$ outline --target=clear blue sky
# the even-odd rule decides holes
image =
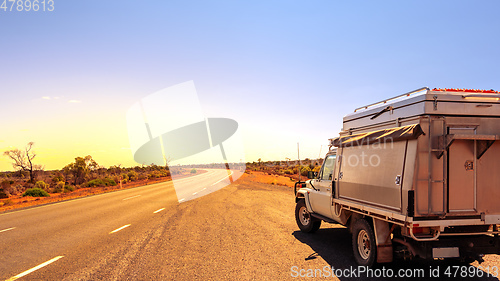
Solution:
[[[296,159],[296,143],[301,143],[301,157],[315,158],[326,150],[327,139],[336,136],[340,130],[342,117],[357,107],[422,87],[500,89],[500,28],[500,1],[224,1],[55,1],[55,10],[51,12],[6,12],[0,9],[0,96],[2,128],[0,132],[0,149],[21,148],[29,141],[34,141],[38,159],[48,169],[60,169],[78,156],[92,155],[98,163],[106,166],[120,164],[127,166],[135,165],[129,148],[125,116],[128,109],[141,98],[161,89],[193,79],[206,116],[233,118],[240,124],[247,161],[265,160]],[[3,155],[0,160],[0,170],[11,170],[10,162]]]

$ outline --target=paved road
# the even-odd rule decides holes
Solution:
[[[295,280],[292,276],[316,270],[314,274],[331,267],[344,270],[355,266],[352,255],[350,234],[344,227],[326,224],[314,235],[299,232],[294,220],[294,198],[290,188],[250,182],[247,177],[210,194],[179,204],[172,183],[164,183],[111,193],[0,215],[0,280],[8,279],[48,261],[53,262],[24,276],[21,280]],[[228,174],[223,170],[198,175],[195,191],[211,185]],[[402,263],[394,263],[388,267],[394,270],[402,268],[425,268],[426,273],[431,266],[446,265],[430,263]],[[339,278],[328,278],[328,280],[394,280],[394,278]],[[485,265],[494,266],[498,256],[488,256]],[[499,280],[495,278],[476,278],[476,280]],[[420,280],[417,278],[405,278],[405,280]]]
[[[93,271],[81,270],[101,267],[102,260],[124,249],[133,249],[134,243],[146,237],[151,230],[157,227],[156,223],[162,223],[166,217],[178,211],[179,203],[210,193],[226,185],[228,180],[227,170],[213,170],[207,169],[206,173],[175,181],[175,191],[172,182],[156,184],[63,202],[4,214],[0,214],[0,280],[8,279],[45,262],[63,256],[51,264],[28,275],[23,278],[54,280],[66,277],[73,279],[93,279]],[[122,260],[112,267],[106,267],[104,276],[119,276]],[[65,268],[71,267],[71,270],[53,271],[57,263]],[[80,260],[87,260],[89,264],[81,263]],[[118,229],[115,233],[109,233]]]

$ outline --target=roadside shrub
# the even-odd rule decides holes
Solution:
[[[289,169],[288,169],[284,171],[284,174],[289,175],[293,173],[293,171]]]
[[[59,175],[60,176],[56,176],[52,178],[52,182],[57,184],[58,183],[65,180],[64,179],[63,177]]]
[[[155,178],[157,178],[161,177],[161,173],[158,171],[154,171],[152,172],[148,175],[149,180],[150,179]]]
[[[197,172],[198,171],[194,168],[189,172],[193,174]]]
[[[27,189],[23,194],[22,196],[24,197],[28,196],[35,197],[49,197],[50,195],[44,190],[40,188],[30,188],[32,189]]]
[[[64,182],[60,181],[56,183],[56,186],[49,192],[56,193],[60,193],[64,191]]]
[[[101,179],[93,179],[95,180],[91,180],[84,184],[83,186],[88,187],[102,187],[108,185]]]
[[[106,181],[106,185],[116,186],[117,185],[116,181],[112,179],[106,178],[105,181]]]
[[[65,182],[63,181],[59,181],[58,183],[57,181],[56,188],[57,188],[61,190],[63,190],[65,185]]]
[[[49,184],[47,184],[43,181],[37,181],[35,184],[35,188],[43,189],[47,189],[49,186]]]
[[[114,179],[106,178],[104,179],[97,179],[91,180],[84,184],[82,185],[85,187],[99,187],[112,186],[116,186],[117,184],[115,180]]]
[[[9,185],[11,185],[15,182],[12,180],[3,180],[0,185],[1,187],[5,189],[6,188],[11,186]]]
[[[134,171],[129,171],[127,174],[128,178],[130,181],[134,181],[138,179],[138,176],[136,172]]]
[[[309,171],[310,171],[312,170],[308,167],[310,166],[304,166],[306,167],[302,167],[301,171],[301,175],[303,176],[307,176]]]
[[[129,180],[129,176],[126,174],[121,174],[122,181],[123,180],[129,181],[127,180]]]
[[[9,193],[8,195],[4,190],[5,189],[0,189],[0,199],[8,198],[9,197]]]
[[[11,185],[5,188],[5,187],[3,188],[6,193],[10,196],[19,194],[20,193],[24,190],[24,187],[22,185],[18,184],[16,185]]]
[[[64,186],[65,193],[66,192],[71,192],[75,190],[75,187],[68,185]]]

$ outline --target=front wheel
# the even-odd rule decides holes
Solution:
[[[372,228],[368,222],[364,219],[360,219],[355,222],[353,229],[352,238],[352,242],[355,261],[356,261],[358,265],[371,267],[375,263],[377,251],[377,249],[374,232]]]
[[[312,233],[317,231],[320,228],[321,224],[321,220],[319,220],[311,216],[311,215],[307,209],[306,206],[304,199],[302,199],[297,202],[295,211],[295,215],[297,224],[302,232],[308,233]]]

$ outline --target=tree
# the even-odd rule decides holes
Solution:
[[[41,165],[33,165],[33,159],[37,156],[32,150],[34,142],[29,142],[25,147],[24,151],[17,149],[10,150],[4,152],[4,155],[10,158],[13,162],[13,168],[22,171],[29,171],[30,178],[28,182],[34,183],[34,170],[41,169]]]
[[[98,169],[99,167],[95,160],[89,155],[84,158],[80,157],[75,158],[75,162],[67,165],[63,168],[63,171],[68,174],[73,174],[73,179],[74,185],[80,184],[84,182],[86,177],[89,172]]]

